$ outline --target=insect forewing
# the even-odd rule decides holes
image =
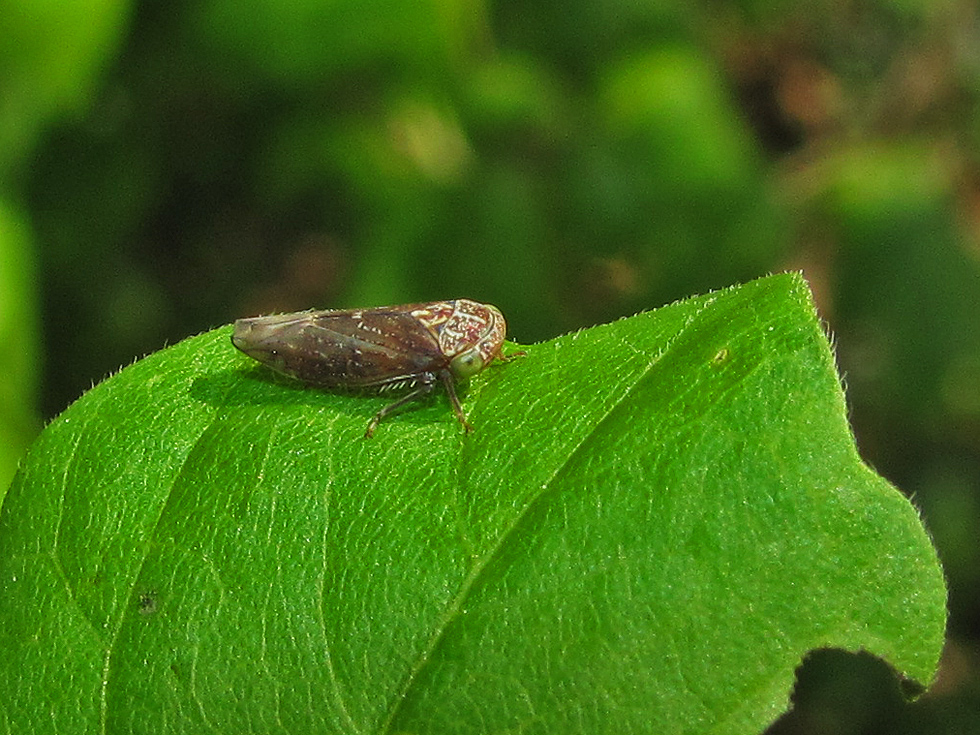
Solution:
[[[409,385],[415,383],[420,374],[444,368],[445,360],[435,336],[401,306],[396,309],[379,309],[344,311],[316,311],[240,320],[236,322],[233,343],[243,352],[272,368],[310,384],[325,387],[366,388],[397,384]]]

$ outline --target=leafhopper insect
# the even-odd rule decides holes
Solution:
[[[365,435],[370,438],[381,421],[394,411],[431,393],[438,381],[444,386],[456,416],[467,432],[472,430],[457,396],[456,383],[474,376],[496,359],[506,360],[501,351],[506,331],[505,319],[496,307],[461,298],[449,301],[409,304],[368,309],[311,311],[236,320],[232,341],[235,347],[262,364],[309,385],[331,389],[383,393],[410,389],[409,393],[379,411],[369,422]]]

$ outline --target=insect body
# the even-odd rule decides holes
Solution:
[[[503,316],[495,307],[464,299],[450,301],[412,304],[358,310],[311,311],[236,320],[232,343],[244,353],[279,372],[318,387],[376,392],[411,389],[410,393],[379,411],[370,421],[365,434],[369,438],[386,415],[431,392],[438,381],[444,385],[457,418],[467,431],[471,431],[456,393],[456,381],[472,377],[496,359],[504,359],[501,350],[507,328]]]

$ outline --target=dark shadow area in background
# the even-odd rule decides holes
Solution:
[[[915,702],[907,702],[904,695],[912,696],[922,689],[913,682],[899,682],[894,671],[881,659],[866,653],[855,654],[835,649],[824,649],[811,652],[797,670],[797,683],[792,696],[793,709],[781,717],[766,731],[766,735],[898,735],[927,732],[967,735],[980,732],[980,715],[976,703],[976,693],[959,692],[955,697],[929,693]]]

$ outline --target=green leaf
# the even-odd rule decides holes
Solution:
[[[489,369],[472,381],[464,403],[476,432],[463,434],[444,397],[383,422],[372,441],[361,438],[367,421],[388,399],[340,396],[281,382],[231,348],[227,327],[182,342],[121,371],[85,395],[44,431],[15,481],[0,516],[0,721],[8,731],[417,733],[562,732],[757,732],[785,709],[799,660],[814,648],[865,649],[885,658],[902,675],[926,685],[933,677],[945,632],[945,590],[939,564],[915,510],[899,492],[860,463],[830,349],[800,275],[779,275],[529,347],[525,357]]]

